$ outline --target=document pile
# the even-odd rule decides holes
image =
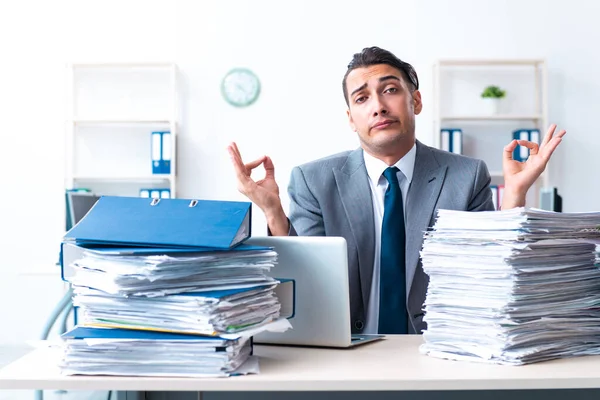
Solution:
[[[285,331],[291,326],[281,311],[282,305],[276,292],[286,285],[266,275],[277,263],[277,254],[273,249],[242,244],[249,235],[250,203],[194,201],[175,199],[162,199],[158,202],[144,198],[102,197],[84,218],[68,232],[62,245],[61,260],[64,279],[72,284],[74,305],[77,313],[77,327],[64,335],[65,351],[61,366],[64,374],[164,376],[228,376],[232,374],[257,373],[258,361],[251,357],[253,336],[262,331]]]
[[[423,335],[425,342],[420,349],[422,353],[437,357],[459,360],[470,360],[501,364],[518,365],[557,358],[600,353],[600,270],[595,264],[595,245],[592,241],[600,238],[600,213],[556,213],[533,209],[518,208],[510,210],[491,212],[468,212],[440,210],[434,227],[426,234],[421,254],[424,271],[429,275],[430,280],[425,302],[425,318],[427,328]]]
[[[229,339],[221,337],[203,337],[190,335],[115,329],[106,329],[78,327],[64,334],[65,353],[61,366],[64,375],[111,375],[201,377],[225,377],[233,373],[238,374],[252,373],[258,371],[258,360],[251,357],[251,342],[247,338]]]

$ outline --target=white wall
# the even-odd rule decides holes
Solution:
[[[425,143],[432,143],[431,98],[431,64],[438,57],[546,57],[550,67],[550,119],[568,130],[568,136],[552,162],[552,176],[564,197],[565,211],[597,210],[600,191],[588,178],[595,171],[594,152],[600,148],[592,118],[599,105],[600,78],[596,72],[600,54],[591,50],[600,38],[600,29],[595,22],[599,6],[590,1],[522,1],[482,2],[474,0],[431,1],[401,0],[327,2],[215,1],[190,1],[18,2],[0,5],[0,35],[4,60],[0,67],[0,108],[3,118],[5,181],[0,198],[0,220],[3,226],[0,301],[4,326],[14,326],[0,331],[0,343],[37,337],[45,317],[63,290],[57,274],[46,276],[19,275],[20,270],[54,270],[64,223],[63,207],[65,64],[69,62],[120,61],[174,61],[179,65],[183,84],[182,130],[179,145],[179,193],[181,197],[244,200],[237,190],[225,145],[235,139],[247,161],[266,153],[273,157],[284,203],[287,207],[286,187],[291,168],[296,164],[359,145],[347,124],[340,82],[353,53],[375,44],[414,64],[421,78],[425,109],[417,121],[417,137]],[[220,96],[220,79],[234,66],[250,67],[258,74],[263,86],[261,98],[249,109],[233,109]],[[254,234],[265,234],[264,217],[255,209]]]

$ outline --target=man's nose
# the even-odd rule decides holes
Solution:
[[[387,108],[383,102],[381,102],[379,98],[375,96],[375,100],[373,106],[374,106],[373,115],[375,117],[382,115],[386,115],[388,112]]]

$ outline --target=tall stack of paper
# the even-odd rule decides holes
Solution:
[[[595,266],[595,245],[588,240],[600,237],[600,213],[556,213],[538,210],[519,208],[511,210],[492,212],[466,212],[439,210],[438,217],[432,231],[426,233],[421,255],[424,269],[430,279],[425,305],[425,318],[427,328],[423,335],[425,342],[421,347],[422,353],[444,358],[516,365],[563,357],[600,353],[600,269]]]
[[[174,199],[153,200],[140,198],[102,197],[81,222],[67,233],[62,248],[63,278],[72,284],[74,305],[77,311],[77,327],[65,335],[65,355],[61,366],[66,374],[96,374],[156,376],[227,376],[231,374],[257,372],[256,362],[250,360],[252,336],[264,330],[283,331],[291,327],[281,312],[281,303],[275,293],[281,283],[266,274],[277,262],[277,253],[270,248],[249,246],[242,243],[250,234],[250,203],[209,202]]]

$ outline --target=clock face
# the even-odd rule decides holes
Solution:
[[[227,73],[222,82],[221,90],[224,97],[230,104],[239,107],[247,106],[253,103],[258,97],[260,90],[260,83],[257,76],[251,71],[247,69],[237,68]]]

